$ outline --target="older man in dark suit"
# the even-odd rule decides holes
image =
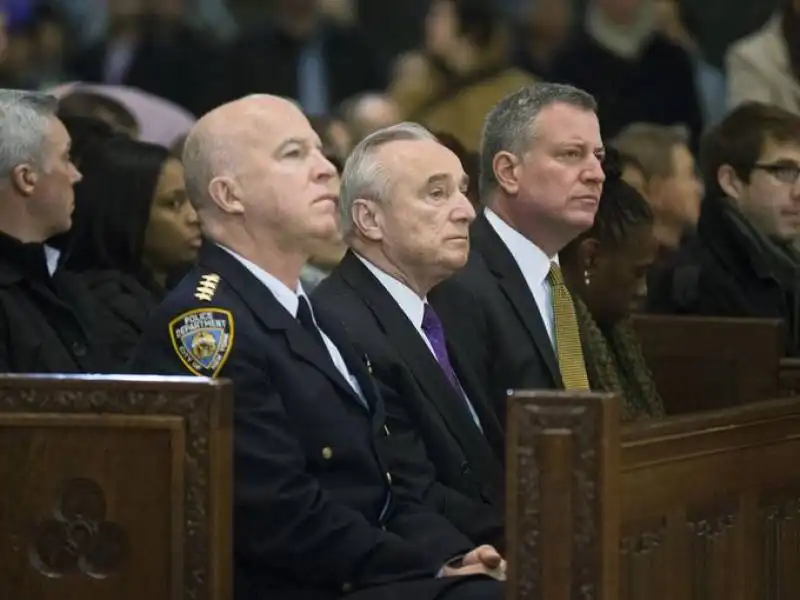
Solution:
[[[605,178],[601,166],[604,151],[593,97],[579,89],[561,84],[537,83],[504,97],[486,117],[481,148],[480,195],[485,207],[471,228],[471,253],[466,267],[433,290],[429,297],[452,335],[450,341],[466,351],[471,367],[505,422],[505,395],[509,389],[589,389],[573,301],[563,281],[557,255],[570,240],[592,225]]]
[[[334,317],[311,304],[298,281],[301,267],[309,258],[309,241],[330,236],[336,226],[335,168],[322,155],[319,138],[294,103],[276,97],[256,95],[222,106],[200,120],[188,137],[184,153],[188,191],[208,239],[196,266],[155,313],[133,361],[137,372],[230,377],[236,384],[234,438],[234,559],[236,600],[331,600],[345,596],[357,600],[501,599],[504,587],[493,578],[503,579],[505,564],[494,547],[476,547],[443,518],[414,499],[395,493],[390,466],[381,449],[386,432],[383,404],[369,372],[369,359],[352,346]]]
[[[398,461],[395,481],[422,496],[475,542],[497,543],[502,537],[503,437],[499,421],[464,363],[461,349],[449,345],[442,322],[425,297],[430,289],[464,265],[469,251],[469,226],[476,214],[465,194],[468,179],[458,158],[426,130],[417,124],[404,123],[375,132],[356,146],[347,163],[343,175],[340,208],[341,227],[352,250],[315,293],[315,300],[335,313],[347,327],[353,339],[368,352],[387,407],[387,422],[392,434],[387,441]]]

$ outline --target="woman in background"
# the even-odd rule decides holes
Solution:
[[[559,255],[565,281],[574,296],[591,389],[617,393],[623,398],[622,420],[626,422],[664,416],[664,411],[630,319],[631,314],[646,296],[646,278],[648,269],[655,259],[656,243],[653,233],[653,213],[641,194],[623,180],[619,157],[611,150],[604,166],[606,180],[593,226],[570,243]]]
[[[75,188],[76,213],[80,216],[74,221],[64,265],[67,269],[80,273],[93,295],[114,313],[117,325],[111,333],[115,358],[124,364],[135,344],[150,312],[165,295],[171,277],[195,261],[202,240],[197,216],[186,195],[182,164],[163,147],[133,140],[123,136],[113,136],[82,157],[81,165],[83,180]]]

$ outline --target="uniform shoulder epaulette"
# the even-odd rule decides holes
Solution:
[[[205,301],[211,301],[216,293],[219,283],[221,279],[219,275],[215,273],[210,273],[202,276],[199,281],[194,295],[198,300]]]

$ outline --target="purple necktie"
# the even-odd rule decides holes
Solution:
[[[424,309],[423,319],[421,327],[423,332],[431,344],[436,359],[450,383],[465,401],[472,417],[477,426],[482,430],[479,418],[472,405],[466,395],[450,362],[443,326],[438,316],[432,307],[426,303]]]
[[[463,393],[459,382],[450,362],[449,355],[447,349],[443,326],[438,316],[430,304],[425,303],[423,318],[421,327],[432,347],[437,360],[449,381],[459,393]]]

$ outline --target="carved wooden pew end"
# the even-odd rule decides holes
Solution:
[[[125,377],[0,376],[0,599],[34,600],[80,598],[96,600],[231,600],[231,446],[232,386],[226,382],[195,378]]]

